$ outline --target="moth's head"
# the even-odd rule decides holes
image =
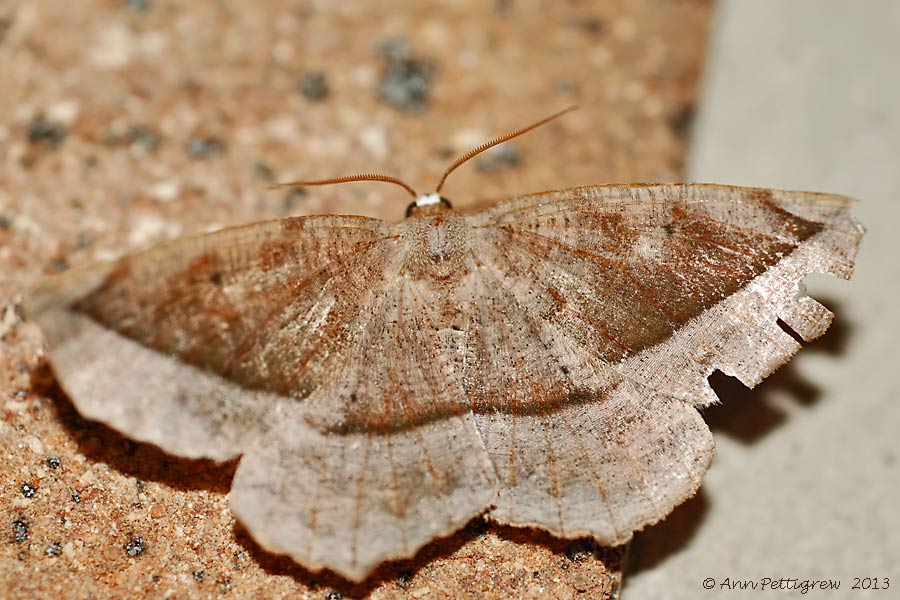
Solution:
[[[489,141],[467,152],[459,157],[446,169],[433,193],[420,195],[410,186],[398,178],[389,175],[368,173],[318,180],[295,181],[271,185],[269,189],[275,189],[343,183],[357,181],[378,181],[395,184],[405,189],[415,200],[407,208],[405,218],[424,216],[452,210],[450,202],[439,194],[448,176],[457,168],[472,158],[489,149],[532,130],[577,108],[577,106],[571,106],[565,109],[532,124]]]
[[[452,210],[452,205],[447,199],[436,192],[433,193],[418,195],[414,201],[408,205],[405,215],[406,218],[417,216],[428,216]]]

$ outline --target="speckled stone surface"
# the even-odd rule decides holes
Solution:
[[[532,530],[490,527],[478,520],[455,536],[429,545],[413,560],[387,565],[358,587],[328,573],[314,573],[259,548],[232,517],[226,500],[234,465],[180,459],[80,418],[54,383],[42,358],[40,331],[16,315],[21,291],[39,276],[86,262],[113,257],[178,235],[266,218],[322,212],[358,213],[399,220],[409,200],[400,189],[373,183],[297,192],[267,191],[270,181],[380,171],[399,176],[426,192],[454,156],[484,141],[575,102],[582,109],[455,172],[444,191],[459,206],[531,191],[610,181],[677,181],[705,43],[709,1],[650,1],[392,3],[389,11],[374,3],[260,1],[255,3],[84,0],[0,2],[0,376],[0,587],[3,597],[256,598],[477,598],[606,597],[619,586],[623,549],[602,549],[582,541],[562,541]]]

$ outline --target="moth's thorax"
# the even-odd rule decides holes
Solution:
[[[470,269],[467,260],[471,255],[471,247],[473,239],[472,227],[465,218],[443,204],[435,204],[429,206],[417,207],[412,216],[395,226],[405,250],[401,272],[405,276],[415,279],[431,278],[441,280],[459,279]]]

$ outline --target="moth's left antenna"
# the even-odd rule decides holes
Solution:
[[[398,178],[382,174],[376,174],[366,173],[319,180],[310,180],[294,181],[269,185],[269,189],[280,189],[307,186],[314,186],[336,184],[360,181],[376,181],[390,183],[400,186],[408,192],[413,198],[417,198],[418,195],[413,188]]]

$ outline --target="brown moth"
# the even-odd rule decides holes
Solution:
[[[352,580],[362,580],[382,561],[410,556],[428,542],[456,531],[479,514],[503,524],[540,527],[562,537],[592,536],[602,544],[620,545],[696,492],[715,452],[712,436],[697,410],[717,400],[706,379],[716,368],[752,387],[795,353],[800,345],[777,323],[778,318],[806,341],[824,333],[834,315],[804,293],[800,280],[811,271],[849,278],[863,229],[848,213],[849,200],[840,196],[711,185],[600,185],[544,192],[506,200],[473,214],[456,213],[438,193],[419,196],[399,179],[378,175],[362,175],[302,184],[371,179],[398,183],[416,197],[405,219],[395,224],[357,216],[308,216],[252,224],[170,242],[110,263],[77,268],[39,283],[25,298],[26,314],[44,330],[53,372],[82,414],[177,455],[223,461],[242,455],[230,492],[233,510],[262,547],[289,555],[309,569],[330,569]],[[445,174],[483,150],[547,120],[488,143],[463,156]]]

